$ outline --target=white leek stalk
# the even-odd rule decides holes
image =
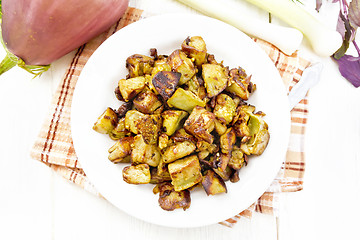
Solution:
[[[257,38],[259,38],[269,42],[276,46],[286,54],[290,55],[298,49],[303,37],[301,32],[293,28],[284,27],[269,23],[258,19],[254,16],[246,13],[245,9],[231,7],[227,7],[223,0],[177,0],[204,14],[222,21],[234,26],[247,34]],[[268,0],[259,0],[265,2]]]
[[[304,9],[296,4],[290,0],[245,0],[267,11],[281,19],[285,22],[294,27],[302,32],[309,41],[313,48],[316,53],[321,56],[330,56],[340,48],[342,44],[342,37],[337,31],[330,29],[325,25]]]

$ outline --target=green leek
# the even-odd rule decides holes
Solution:
[[[316,53],[321,56],[330,56],[334,53],[341,47],[342,43],[342,38],[340,34],[334,29],[330,29],[323,23],[316,18],[300,6],[292,1],[288,0],[245,0],[253,4],[276,16],[280,19],[287,23],[291,26],[301,31],[308,40]]]

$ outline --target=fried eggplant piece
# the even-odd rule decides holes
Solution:
[[[189,155],[195,151],[197,149],[196,148],[195,144],[189,141],[186,141],[182,142],[178,142],[173,145],[170,146],[165,149],[162,156],[162,160],[166,163],[174,162],[174,161]]]
[[[162,107],[162,103],[158,98],[156,94],[150,90],[149,90],[142,92],[136,96],[137,97],[133,100],[133,104],[135,108],[135,109],[145,114],[153,114],[158,108]]]
[[[162,96],[165,101],[167,100],[173,95],[178,84],[181,76],[181,74],[177,72],[165,71],[159,71],[152,79],[152,83],[158,93]]]
[[[132,150],[131,155],[132,163],[137,164],[145,163],[153,167],[157,167],[158,166],[161,159],[161,155],[160,151],[156,145],[148,144],[145,143],[142,136],[141,135],[137,135],[134,137],[134,141],[132,145]]]
[[[150,52],[149,50],[150,54],[151,58],[152,57],[156,60],[158,57],[158,53],[156,48],[150,48]]]
[[[199,160],[206,160],[206,159],[210,154],[211,153],[207,150],[203,150],[203,151],[198,152],[197,157],[198,155]]]
[[[236,141],[236,135],[234,129],[230,127],[224,134],[220,136],[220,144],[221,152],[223,153],[227,153],[227,154],[231,153],[231,152]]]
[[[172,184],[174,187],[175,191],[179,191],[190,188],[191,187],[202,181],[202,177],[200,164],[198,159],[196,155],[192,155],[183,159],[178,160],[169,164],[168,165],[168,169],[172,180]]]
[[[123,102],[117,110],[116,112],[119,118],[120,116],[120,118],[124,117],[127,112],[127,111],[131,110],[131,109],[133,105],[133,103],[131,102]]]
[[[230,75],[228,86],[226,89],[227,91],[232,93],[238,96],[242,99],[244,100],[248,100],[250,93],[254,90],[255,86],[251,81],[251,74],[249,77],[242,68],[234,68],[229,71],[229,75]]]
[[[133,165],[124,167],[122,172],[123,178],[124,181],[130,184],[145,184],[149,183],[151,179],[150,168],[148,164],[140,164],[136,165]]]
[[[109,133],[110,138],[114,140],[117,140],[122,138],[130,134],[130,132],[126,129],[125,124],[125,117],[119,119],[118,123],[114,129]]]
[[[145,86],[144,90],[146,88],[151,91],[155,93],[156,95],[160,95],[159,94],[153,85],[152,80],[153,79],[152,75],[147,75],[143,76],[145,77]]]
[[[172,134],[171,140],[176,143],[177,142],[190,141],[196,144],[197,140],[195,137],[188,133],[186,131],[184,128],[181,128],[175,132],[173,136]]]
[[[254,113],[256,107],[249,105],[242,105],[238,107],[239,111],[239,116],[237,122],[233,125],[236,135],[240,135],[242,138],[240,147],[243,152],[248,155],[254,154],[255,155],[261,155],[267,146],[269,141],[270,135],[268,131],[268,126],[262,117],[265,115],[262,113]]]
[[[183,121],[183,119],[187,117],[188,115],[188,113],[184,111],[178,110],[169,110],[162,112],[162,114],[161,115],[163,119],[163,131],[169,136],[171,136],[177,130],[181,128]]]
[[[211,98],[218,95],[219,94],[227,87],[228,81],[227,71],[226,68],[222,67],[221,65],[215,64],[203,64],[202,67],[202,78],[203,78],[207,93],[208,97]]]
[[[120,101],[124,101],[124,99],[121,94],[120,90],[118,86],[117,85],[114,91],[115,97]]]
[[[240,170],[235,170],[237,171],[234,171],[230,177],[230,181],[233,183],[235,183],[239,181],[240,180],[239,171]]]
[[[183,210],[185,210],[189,208],[191,203],[190,192],[190,191],[186,189],[181,191],[175,191],[173,186],[169,183],[164,183],[156,186],[154,192],[155,193],[159,192],[159,200],[158,200],[160,207],[164,210],[168,211],[172,211],[178,208],[183,208]]]
[[[227,190],[226,185],[223,179],[217,175],[214,171],[210,170],[207,170],[206,174],[203,176],[202,181],[202,185],[207,195],[213,195],[223,193],[227,193]]]
[[[163,165],[163,171],[159,171],[158,168],[160,167],[160,163],[159,166],[156,168],[151,168],[151,178],[150,183],[153,184],[157,184],[165,182],[170,182],[171,180],[171,178],[166,165]]]
[[[212,154],[218,152],[219,148],[215,143],[211,144],[205,141],[199,140],[201,141],[198,141],[196,145],[197,149],[197,151],[205,151],[205,150],[210,152]]]
[[[108,107],[103,113],[97,120],[94,124],[92,129],[100,133],[105,134],[111,133],[113,130],[117,125],[118,121],[118,117],[116,113],[112,108]]]
[[[192,36],[194,37],[189,37],[185,39],[181,46],[182,51],[190,58],[193,59],[196,66],[199,67],[206,62],[207,52],[206,44],[202,37],[200,36]]]
[[[240,104],[244,104],[244,100],[239,97],[235,95],[233,95],[232,98],[237,108]]]
[[[151,76],[153,77],[159,72],[164,71],[169,72],[171,71],[171,67],[167,62],[167,58],[163,58],[156,60],[154,66],[153,70],[152,68]]]
[[[227,128],[226,124],[222,121],[219,120],[215,118],[214,122],[215,126],[215,130],[219,136],[223,135],[227,130]]]
[[[255,155],[261,155],[264,151],[266,148],[270,138],[270,133],[269,135],[268,129],[263,126],[257,133],[253,135],[251,139],[247,142],[245,143],[241,143],[240,147],[243,152],[248,155],[252,154]]]
[[[238,119],[242,117],[241,114],[241,112],[248,113],[254,113],[255,111],[255,106],[248,104],[243,103],[241,104],[237,107],[236,113],[233,120],[233,123],[237,121]]]
[[[167,101],[167,103],[170,107],[174,107],[178,109],[184,110],[190,113],[193,109],[196,105],[197,106],[205,107],[206,103],[202,100],[196,95],[190,91],[185,90],[182,88],[178,88],[175,92]]]
[[[198,156],[199,159],[202,160],[206,159],[210,154],[213,154],[219,151],[219,147],[215,144],[211,144],[205,141],[201,141],[203,140],[199,141],[198,141],[196,145],[197,146]]]
[[[214,125],[215,115],[211,112],[207,111],[206,109],[202,107],[196,106],[193,110],[188,118],[185,122],[184,127],[185,130],[190,133],[194,136],[199,139],[201,139],[209,143],[212,143],[214,139],[214,136],[210,134],[213,130],[214,129]]]
[[[244,104],[237,107],[236,113],[233,120],[233,129],[235,130],[236,136],[241,138],[241,142],[247,142],[251,137],[250,129],[249,128],[248,124],[250,117],[250,113],[254,112],[256,107],[249,105]]]
[[[136,123],[136,127],[138,131],[142,136],[146,144],[154,144],[156,145],[158,141],[158,137],[162,127],[162,119],[160,115],[158,114],[155,114],[151,115],[146,115],[142,118]]]
[[[139,133],[137,126],[138,123],[142,121],[143,117],[144,119],[146,115],[136,110],[131,110],[127,112],[125,116],[125,128],[132,132],[132,133],[137,134]]]
[[[199,96],[200,87],[201,87],[200,83],[198,82],[197,77],[195,74],[190,80],[185,83],[184,88],[185,89],[192,92],[198,96]]]
[[[162,127],[162,119],[160,115],[158,114],[151,114],[153,115],[144,114],[136,110],[131,110],[126,113],[125,118],[125,128],[135,134],[139,134],[139,133],[143,136],[144,140],[147,144],[157,144],[158,137]]]
[[[235,170],[239,170],[240,169],[246,164],[246,159],[245,161],[246,156],[239,147],[235,146],[234,146],[228,166]]]
[[[144,89],[146,80],[145,77],[141,76],[138,76],[140,77],[136,77],[127,79],[120,79],[118,83],[118,86],[121,94],[125,101],[127,102],[131,100],[136,97],[136,95],[142,91]]]
[[[217,153],[212,157],[211,162],[214,170],[219,170],[215,172],[221,171],[219,172],[225,172],[226,168],[228,167],[228,163],[229,163],[231,157],[231,153]]]
[[[108,159],[114,163],[126,162],[130,162],[130,158],[126,158],[131,155],[132,147],[133,141],[134,143],[134,139],[131,135],[130,137],[124,137],[120,139],[108,150],[109,154]]]
[[[207,101],[206,98],[207,96],[206,89],[203,84],[203,81],[200,76],[194,75],[194,77],[192,78],[187,82],[183,86],[184,89],[188,91],[190,91],[200,98],[202,100],[206,102]]]
[[[161,158],[158,166],[157,167],[157,175],[161,176],[163,175],[168,176],[166,175],[170,176],[170,174],[168,170],[168,164],[166,164],[163,160],[163,158]]]
[[[235,103],[231,97],[226,94],[218,94],[220,95],[216,96],[216,103],[213,112],[218,119],[220,119],[224,120],[226,124],[230,124],[232,121],[236,111],[236,107]]]
[[[158,146],[160,150],[161,150],[167,147],[169,143],[169,138],[167,134],[164,133],[160,134],[160,135],[158,139]]]
[[[143,55],[139,54],[136,54],[129,56],[126,61],[126,68],[128,69],[130,78],[138,77],[139,76],[143,76],[147,74],[151,74],[154,64],[154,59],[150,57]]]
[[[151,171],[151,183],[157,183],[166,182],[170,182],[171,180],[170,174],[167,165],[163,160],[163,158],[161,158],[159,162],[159,165]],[[166,133],[165,135],[167,136]]]
[[[217,168],[213,168],[213,169],[224,181],[228,181],[232,175],[234,170],[228,166],[227,166],[223,172],[221,169]]]
[[[207,63],[212,64],[218,64],[218,62],[216,60],[214,55],[212,54],[208,54],[207,57]]]
[[[171,66],[172,71],[177,71],[175,72],[181,73],[181,77],[179,81],[179,85],[181,85],[185,83],[189,80],[195,75],[196,71],[193,62],[189,59],[185,53],[180,50],[175,50],[175,51],[171,53],[167,59],[167,63]]]

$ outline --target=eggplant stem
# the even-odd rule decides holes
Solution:
[[[18,58],[14,56],[14,55],[8,52],[7,53],[5,57],[0,64],[0,75],[9,70],[15,66],[17,65],[18,59]]]

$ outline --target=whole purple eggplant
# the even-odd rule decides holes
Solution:
[[[2,19],[1,26],[3,43],[7,51],[7,56],[0,65],[0,74],[6,71],[17,64],[29,71],[40,69],[46,70],[49,64],[85,43],[106,30],[122,16],[127,8],[128,4],[128,0],[38,0],[2,0]]]

